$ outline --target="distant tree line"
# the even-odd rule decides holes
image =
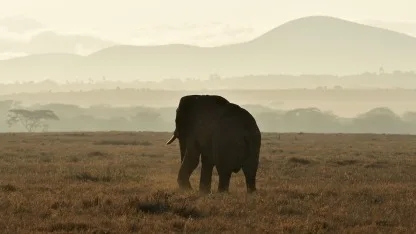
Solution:
[[[233,77],[222,77],[218,74],[213,74],[208,77],[193,77],[165,79],[158,81],[142,81],[138,80],[132,81],[119,81],[103,79],[97,80],[80,80],[66,81],[60,80],[60,83],[50,79],[36,82],[34,81],[17,81],[13,83],[4,84],[0,83],[0,93],[31,92],[59,92],[97,90],[102,90],[118,88],[121,89],[129,88],[136,89],[157,89],[180,90],[228,89],[282,89],[298,88],[319,89],[368,88],[389,88],[393,87],[406,88],[416,88],[416,73],[413,71],[394,71],[388,72],[381,68],[376,72],[367,72],[360,74],[341,76],[326,74],[308,74],[298,75],[274,74],[252,75]],[[54,79],[59,81],[59,76]]]
[[[94,106],[86,108],[74,105],[60,104],[35,105],[27,107],[11,100],[0,101],[0,132],[33,131],[109,131],[113,130],[120,131],[171,131],[174,129],[175,107],[170,108],[128,107]],[[287,111],[270,109],[257,105],[245,106],[254,115],[262,132],[304,132],[327,133],[384,133],[407,134],[416,134],[416,112],[407,112],[400,116],[384,106],[372,109],[353,118],[340,117],[329,112],[325,112],[315,108],[300,108]]]

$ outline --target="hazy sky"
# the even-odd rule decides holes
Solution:
[[[189,35],[189,27],[217,23],[227,25],[235,30],[239,27],[252,28],[251,32],[240,33],[238,36],[232,35],[227,38],[211,39],[206,43],[224,43],[235,40],[247,40],[255,37],[285,22],[301,17],[312,15],[328,15],[354,21],[366,20],[370,19],[390,21],[416,21],[416,14],[414,14],[416,7],[416,2],[412,0],[379,1],[373,0],[253,0],[214,0],[206,1],[184,0],[147,0],[54,0],[16,0],[10,1],[0,0],[0,17],[19,16],[36,19],[47,27],[62,32],[85,33],[99,35],[103,38],[127,43],[144,44],[157,41],[163,43],[167,40],[170,42],[199,43],[198,34],[202,31],[201,39],[209,34],[213,37],[219,37],[225,29],[213,29],[212,25],[201,27],[198,33]],[[170,30],[162,27],[180,27],[174,30]],[[186,30],[180,31],[182,27],[188,27]]]
[[[166,0],[119,0],[115,1],[111,0],[18,0],[9,1],[1,0],[0,15],[5,16],[21,15],[34,18],[49,26],[69,29],[84,28],[82,29],[105,28],[123,29],[134,26],[150,24],[154,25],[163,24],[201,23],[214,21],[233,24],[277,25],[289,20],[307,15],[322,14],[335,16],[353,20],[367,19],[416,21],[416,15],[414,9],[416,9],[416,2],[412,0],[379,1],[375,0],[258,0],[213,0],[209,1],[179,0],[174,1]]]

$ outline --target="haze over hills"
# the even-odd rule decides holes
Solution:
[[[176,43],[182,43],[200,46],[215,46],[249,40],[268,30],[268,26],[257,26],[254,28],[249,25],[231,25],[224,23],[214,21],[201,23],[192,23],[172,24],[168,23],[160,24],[140,24],[129,27],[125,25],[119,25],[118,29],[113,28],[109,29],[105,29],[105,25],[90,26],[93,29],[77,28],[76,26],[51,28],[46,26],[34,19],[20,16],[0,18],[0,60],[34,54],[47,53],[74,53],[80,55],[87,55],[104,48],[118,44],[141,45],[152,45]]]
[[[43,25],[35,20],[22,17],[12,17],[0,19],[0,55],[0,59],[17,56],[50,53],[72,53],[82,55],[86,55],[104,48],[115,45],[116,43],[96,37],[87,35],[76,35],[59,33],[47,28]]]
[[[131,80],[135,79],[154,80],[169,78],[206,78],[211,74],[216,73],[222,76],[236,76],[254,74],[302,73],[325,74],[343,74],[376,71],[381,67],[387,70],[416,70],[416,38],[400,33],[327,16],[310,16],[290,21],[252,40],[242,43],[212,47],[202,47],[178,44],[146,46],[116,45],[85,56],[62,54],[32,55],[26,57],[0,61],[0,76],[5,77],[9,80],[42,80],[47,78],[55,80],[100,79],[104,76],[108,79],[121,80]]]
[[[105,41],[91,36],[75,35],[65,35],[56,33],[52,31],[45,31],[36,35],[27,42],[23,41],[15,41],[4,39],[0,39],[0,53],[3,52],[13,51],[15,53],[37,54],[52,53],[72,53],[82,55],[87,55],[91,53],[116,44],[113,42]]]

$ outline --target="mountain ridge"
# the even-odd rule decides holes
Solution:
[[[411,70],[416,69],[414,62],[416,57],[411,51],[416,51],[416,38],[406,34],[350,21],[329,16],[308,16],[289,21],[264,33],[249,41],[213,47],[206,47],[183,44],[171,44],[144,46],[126,45],[117,45],[108,47],[87,55],[78,57],[72,61],[72,65],[68,65],[69,61],[60,64],[57,60],[49,62],[56,65],[54,71],[63,70],[55,73],[47,71],[47,66],[43,64],[44,72],[40,69],[32,70],[31,75],[38,79],[42,76],[54,77],[54,79],[72,79],[69,74],[76,74],[81,77],[98,79],[104,76],[110,79],[120,79],[127,80],[144,78],[149,79],[180,78],[193,77],[203,78],[215,73],[225,76],[233,76],[254,74],[291,73],[339,74],[358,73],[378,70],[382,65],[386,69]],[[5,75],[3,69],[8,70],[14,80],[24,75],[16,68],[26,65],[18,64],[22,57],[13,59],[0,61],[0,75]]]
[[[362,23],[351,21],[346,20],[330,16],[318,15],[316,16],[309,16],[303,17],[288,21],[267,31],[264,33],[250,40],[242,42],[221,45],[212,47],[213,46],[201,46],[185,44],[174,43],[170,44],[150,45],[137,45],[119,44],[108,47],[92,53],[85,56],[89,56],[94,54],[99,53],[104,50],[108,50],[112,48],[122,47],[139,48],[144,48],[167,47],[171,47],[169,46],[175,47],[179,46],[196,48],[200,49],[204,49],[221,48],[240,45],[243,44],[247,44],[259,41],[266,37],[272,36],[273,34],[280,30],[298,23],[302,23],[310,21],[306,23],[311,23],[310,20],[320,20],[331,21],[337,23],[341,23],[358,26],[364,26],[367,28],[371,28],[376,30],[380,30],[384,32],[389,32],[402,35],[402,36],[416,40],[416,37],[408,34],[390,29],[383,28],[369,25]]]

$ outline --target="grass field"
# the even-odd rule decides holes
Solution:
[[[166,146],[171,133],[128,133],[111,132],[107,133],[88,133],[0,134],[0,233],[41,233],[48,232],[71,233],[163,233],[228,232],[263,233],[416,233],[416,136],[393,135],[291,134],[263,134],[260,164],[257,178],[258,192],[247,196],[242,171],[232,176],[229,194],[216,194],[218,177],[214,168],[212,194],[204,196],[197,192],[200,166],[190,178],[195,191],[183,193],[177,189],[176,179],[180,161],[178,143]]]

